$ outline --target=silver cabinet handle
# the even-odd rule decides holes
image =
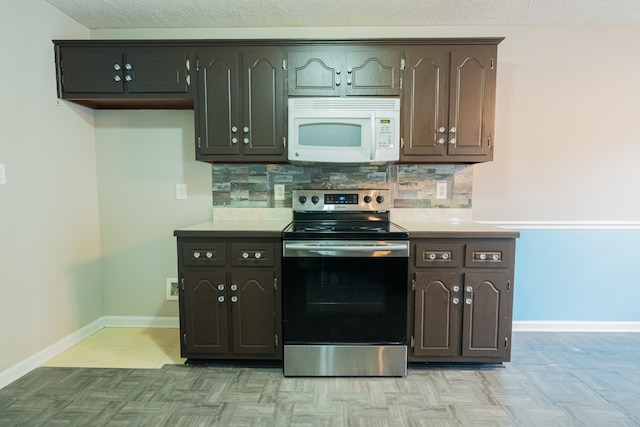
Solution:
[[[459,304],[460,301],[459,298],[453,298],[452,303],[456,305]]]
[[[472,286],[467,286],[465,290],[467,291],[465,292],[472,292],[473,290]]]
[[[446,129],[446,128],[441,126],[441,127],[438,128],[437,132],[440,133],[445,133]]]
[[[450,144],[455,145],[457,141],[456,138],[451,138],[450,143]]]
[[[210,259],[213,257],[213,253],[208,251],[209,252],[206,252],[205,256]]]
[[[126,65],[125,63],[125,68],[126,70],[130,70],[132,69],[132,65],[128,63]]]
[[[450,130],[450,133],[456,133],[457,130],[456,127],[452,127]]]
[[[225,288],[224,284],[220,284],[217,286],[218,290],[223,291]]]
[[[231,130],[233,133],[237,133],[238,132],[238,128],[234,126],[231,128]]]
[[[233,143],[231,144],[236,144],[238,143],[238,139],[234,137],[235,138],[232,138],[231,142]]]
[[[443,145],[445,143],[445,139],[443,138],[439,138],[437,141],[438,144]]]
[[[246,127],[246,125],[243,129],[243,131],[245,134],[249,132],[249,127]]]
[[[467,305],[471,305],[472,304],[472,300],[471,298],[467,298],[466,297],[465,302]]]
[[[452,287],[453,292],[458,292],[460,291],[460,287],[457,285],[456,285]]]
[[[245,145],[249,144],[249,138],[245,137],[243,140],[243,141]]]
[[[219,296],[218,298],[218,302],[220,302],[220,303],[224,302],[225,299],[224,296]]]
[[[133,80],[131,76],[127,74],[126,76],[125,74],[125,79],[128,83],[129,82]]]
[[[121,77],[119,75],[115,75],[114,77],[114,81],[118,82],[121,81]]]
[[[242,257],[243,259],[247,259],[249,258],[249,254],[247,252],[243,252],[245,253],[242,253]]]
[[[231,291],[237,291],[238,288],[237,285],[233,284],[230,287]]]
[[[232,302],[235,303],[238,301],[238,297],[236,296],[232,296],[231,299]]]
[[[120,64],[116,63],[113,65],[113,69],[117,71],[120,71],[121,69],[121,68]]]

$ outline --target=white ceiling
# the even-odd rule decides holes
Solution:
[[[536,25],[561,24],[640,24],[640,0],[276,0],[46,0],[51,4],[89,29],[124,28],[207,28],[230,27],[331,27],[354,26],[455,26],[478,25]]]

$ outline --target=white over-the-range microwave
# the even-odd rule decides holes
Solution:
[[[288,99],[288,160],[293,162],[348,163],[388,163],[399,160],[400,130],[400,102],[399,98],[363,97],[328,97],[322,98],[303,97]]]

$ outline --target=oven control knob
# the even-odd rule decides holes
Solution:
[[[380,195],[376,197],[376,202],[380,204],[381,203],[383,203],[384,199],[384,197]]]
[[[319,201],[319,197],[317,196],[312,196],[311,200],[313,204],[317,204]]]
[[[306,203],[307,199],[306,196],[299,196],[298,200],[300,204],[302,204]]]
[[[368,195],[364,197],[364,202],[366,203],[370,203],[372,200],[371,196],[368,196]]]

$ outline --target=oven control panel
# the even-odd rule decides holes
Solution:
[[[389,211],[391,206],[390,201],[390,191],[377,189],[375,190],[293,190],[292,207],[294,211]]]

